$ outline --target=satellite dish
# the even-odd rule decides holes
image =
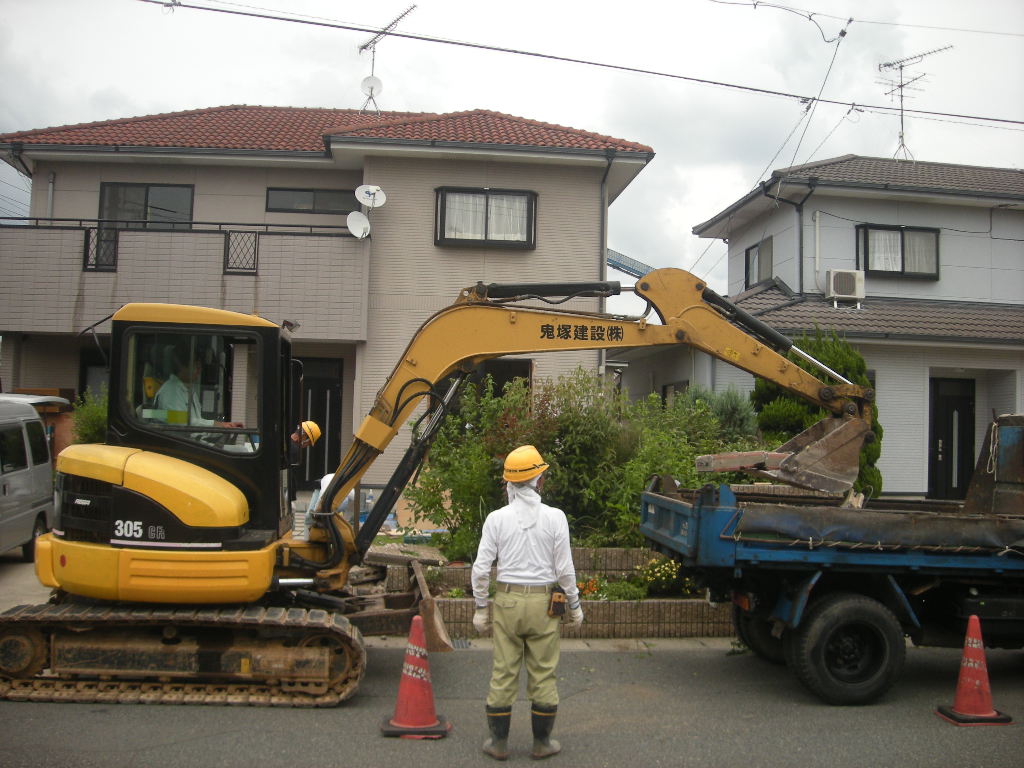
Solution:
[[[361,89],[364,94],[371,98],[382,93],[382,82],[378,77],[371,75],[361,80]]]
[[[354,194],[358,202],[370,208],[374,208],[382,206],[386,201],[386,196],[383,190],[379,186],[373,185],[363,185],[356,188]]]
[[[350,212],[346,219],[347,226],[351,234],[358,239],[365,238],[370,232],[370,223],[368,217],[362,213],[357,211]]]

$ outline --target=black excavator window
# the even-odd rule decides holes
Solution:
[[[146,331],[138,330],[128,333],[122,388],[126,417],[148,429],[182,440],[201,443],[227,453],[254,453],[259,450],[261,438],[258,403],[259,393],[260,345],[257,337],[239,333]]]

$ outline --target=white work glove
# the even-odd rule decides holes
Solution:
[[[569,607],[567,624],[569,627],[574,629],[578,628],[582,625],[584,618],[581,602],[577,601],[575,607]]]
[[[489,632],[491,623],[488,607],[477,607],[474,613],[473,622],[474,627],[479,635],[484,635]]]

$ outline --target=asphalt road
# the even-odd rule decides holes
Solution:
[[[1024,756],[1024,652],[988,651],[987,660],[995,707],[1016,717],[1014,726],[961,729],[934,716],[935,705],[953,703],[960,656],[956,650],[910,648],[903,678],[885,698],[870,707],[843,708],[824,705],[805,691],[784,668],[769,665],[747,654],[734,654],[728,639],[577,642],[564,644],[559,674],[562,701],[555,731],[564,752],[547,763],[563,767],[680,766],[699,768],[820,766],[830,768],[949,768],[1021,768]],[[0,702],[0,766],[27,766],[260,766],[441,767],[494,764],[479,751],[485,732],[483,709],[490,659],[488,642],[473,639],[470,648],[430,656],[435,708],[454,725],[449,737],[438,741],[391,740],[380,735],[380,723],[393,713],[404,659],[404,639],[368,638],[369,668],[357,697],[338,708],[325,710],[144,705],[47,704]],[[11,555],[0,556],[0,607],[45,598],[46,591],[34,585],[30,568]],[[530,742],[528,704],[524,698],[514,707],[511,762],[527,763]]]

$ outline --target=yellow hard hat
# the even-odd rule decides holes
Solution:
[[[311,445],[313,445],[317,442],[321,435],[321,431],[318,425],[313,421],[305,421],[301,423],[301,428],[306,437],[309,439]]]
[[[549,468],[549,464],[545,463],[538,450],[533,445],[527,445],[516,448],[505,457],[503,478],[510,482],[523,482],[540,474]]]

